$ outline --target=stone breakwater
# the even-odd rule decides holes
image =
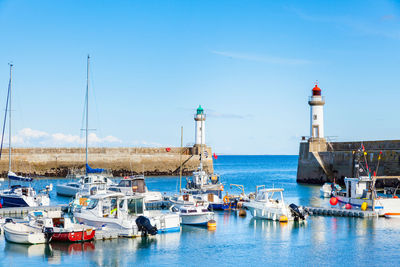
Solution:
[[[361,142],[327,142],[323,139],[300,143],[297,177],[297,182],[311,184],[322,184],[328,181],[332,182],[335,176],[337,182],[344,184],[344,177],[355,177],[357,173],[355,166],[357,159],[357,155],[356,151],[361,148]],[[366,158],[368,163],[368,166],[372,173],[375,171],[378,176],[400,176],[400,140],[387,140],[383,141],[364,141],[362,142],[367,152]],[[396,180],[391,179],[386,181],[378,180],[377,184],[379,187],[384,186],[392,186],[397,184]],[[378,158],[381,152],[380,161]],[[365,172],[360,175],[367,175]],[[362,163],[364,167],[366,163]],[[364,157],[361,158],[364,162]],[[377,166],[379,160],[379,167]]]
[[[184,175],[190,175],[199,166],[199,161],[200,147],[186,147],[182,148],[178,147],[164,148],[126,148],[89,148],[89,163],[92,168],[103,168],[111,170],[114,176],[123,176],[143,173],[147,176],[166,176],[179,175],[180,163],[180,156],[182,153],[182,161],[183,165],[182,170]],[[23,175],[31,175],[51,177],[65,177],[71,169],[83,169],[85,165],[85,148],[14,148],[12,151],[12,169],[15,173]],[[213,172],[212,152],[210,146],[203,149],[208,156],[203,158],[203,165],[205,170],[209,172]],[[0,162],[0,171],[3,177],[7,176],[8,166],[8,149],[3,149],[2,156]]]

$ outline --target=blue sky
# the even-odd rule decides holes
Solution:
[[[178,146],[180,142],[180,126],[184,126],[184,143],[194,143],[194,127],[193,114],[200,103],[207,113],[206,141],[218,154],[297,154],[300,137],[309,134],[309,109],[307,100],[316,79],[326,96],[325,115],[325,134],[339,140],[398,139],[399,130],[400,68],[400,20],[399,3],[394,1],[43,1],[4,1],[0,2],[0,86],[0,107],[4,107],[8,80],[8,61],[14,63],[14,139],[17,146],[80,146],[86,70],[86,54],[92,55],[91,82],[90,127],[98,129],[92,133],[92,146]]]

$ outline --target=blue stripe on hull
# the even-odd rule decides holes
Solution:
[[[215,204],[210,203],[209,206],[210,209],[215,210],[227,210],[236,208],[236,205],[234,204],[228,205],[230,204],[217,204],[213,203]]]

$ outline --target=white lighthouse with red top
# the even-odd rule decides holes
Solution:
[[[312,90],[312,96],[309,97],[309,101],[308,102],[310,106],[310,136],[311,140],[316,140],[325,138],[324,137],[324,124],[323,107],[325,103],[325,99],[324,98],[321,94],[321,89],[319,88],[317,82]]]

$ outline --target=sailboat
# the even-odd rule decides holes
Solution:
[[[60,184],[56,186],[56,191],[58,195],[70,197],[75,197],[78,192],[80,196],[94,195],[100,193],[106,193],[108,186],[116,185],[109,178],[102,175],[105,169],[90,168],[88,161],[88,128],[89,118],[88,114],[89,108],[89,69],[90,57],[88,54],[87,61],[87,73],[86,96],[86,126],[85,130],[86,156],[86,166],[85,174],[78,176],[81,179],[77,182],[71,182],[64,184]]]
[[[51,186],[47,187],[45,191],[41,193],[37,194],[35,190],[31,187],[31,183],[29,186],[15,185],[10,186],[10,188],[2,191],[0,193],[1,202],[3,207],[25,207],[46,206],[50,205],[50,199],[48,193],[51,189]],[[1,159],[1,154],[3,143],[4,132],[6,123],[7,115],[7,110],[9,117],[9,166],[8,173],[9,185],[11,185],[11,181],[27,182],[29,183],[33,182],[33,178],[20,176],[16,174],[12,171],[12,147],[11,140],[12,142],[11,133],[12,133],[11,129],[12,124],[11,118],[12,74],[12,69],[13,65],[10,63],[10,76],[9,81],[7,98],[6,105],[6,110],[3,128],[3,133],[1,142],[0,157]]]

